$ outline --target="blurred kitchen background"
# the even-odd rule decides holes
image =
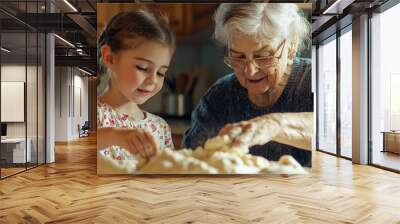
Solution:
[[[184,133],[190,126],[190,115],[202,96],[211,85],[218,79],[232,72],[230,68],[224,64],[223,60],[224,54],[224,49],[213,40],[213,33],[214,25],[213,19],[214,13],[219,4],[193,4],[189,3],[157,4],[119,3],[97,3],[97,31],[99,35],[108,21],[116,14],[122,11],[127,11],[141,7],[145,7],[162,12],[169,16],[169,23],[176,35],[177,43],[177,48],[172,60],[163,89],[155,96],[140,107],[147,111],[158,115],[164,118],[172,128],[173,140],[176,148],[181,148],[181,140]],[[300,3],[299,6],[304,12],[311,22],[311,4],[307,3],[304,4]],[[299,52],[300,56],[311,58],[311,42],[304,52]]]

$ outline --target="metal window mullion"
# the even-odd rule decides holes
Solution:
[[[69,77],[68,82],[68,118],[72,117],[71,116],[71,72],[72,71],[68,70],[69,67],[67,67],[68,76]]]
[[[371,30],[372,22],[371,24],[372,16],[372,12],[370,11],[368,12],[367,29],[367,44],[368,48],[367,59],[367,67],[368,65],[367,74],[367,80],[368,88],[367,93],[368,91],[367,98],[367,109],[368,107],[367,113],[367,117],[368,121],[367,128],[368,151],[367,160],[367,164],[373,164],[373,159],[372,138],[372,96],[371,98],[372,90],[372,82],[371,84],[372,76],[372,72],[371,74],[372,68],[371,60],[372,52],[372,28]]]
[[[72,96],[72,110],[73,118],[75,118],[75,90],[74,92],[75,88],[75,76],[74,67],[71,67],[72,71],[72,86],[71,90]]]
[[[28,124],[27,115],[27,85],[28,77],[27,79],[28,67],[28,49],[27,51],[28,45],[28,27],[26,23],[25,30],[25,83],[24,94],[25,98],[24,103],[24,110],[25,130],[25,170],[27,170],[27,156],[28,158],[27,151],[28,144],[27,141],[27,133],[28,129],[27,128]],[[25,2],[25,21],[27,21],[27,0]]]
[[[47,124],[48,126],[47,117],[47,92],[48,94],[47,85],[48,87],[47,82],[48,74],[47,69],[48,71],[47,64],[47,51],[48,37],[49,33],[47,32],[48,31],[44,32],[44,80],[44,124],[44,137],[43,135],[44,141],[44,164],[48,163],[47,162],[47,150],[48,152],[47,145],[48,145],[47,138]],[[48,4],[49,4],[46,0],[45,3],[45,13],[48,13]],[[43,73],[42,76],[43,78]]]
[[[2,76],[1,71],[2,63],[1,65],[2,60],[2,56],[1,58],[2,53],[0,50],[0,124],[2,124],[1,119],[1,109],[2,111],[1,104],[1,78]],[[0,181],[2,178],[2,172],[1,174],[2,168],[1,155],[2,147],[0,143]],[[1,27],[2,29],[2,23],[0,23],[0,48],[2,45],[2,34],[1,29],[2,31]]]
[[[338,157],[341,157],[341,106],[341,54],[340,47],[341,43],[340,38],[341,35],[339,29],[336,34],[337,35],[336,58],[336,93],[337,91],[336,96],[337,96],[336,101],[336,147],[336,153]]]
[[[39,69],[38,71],[39,64],[39,34],[40,33],[36,32],[36,58],[37,56],[36,65],[36,166],[40,165],[39,164],[39,83],[38,85],[39,79],[38,80],[39,75]],[[39,7],[38,9],[39,1],[37,0],[36,3],[36,12],[39,13]]]
[[[319,44],[317,44],[316,47],[316,81],[315,79],[316,85],[316,104],[315,108],[316,116],[316,148],[318,151],[319,147]]]
[[[59,84],[59,99],[60,97],[59,102],[60,102],[59,105],[60,119],[62,116],[62,92],[63,94],[62,89],[62,77],[64,76],[63,73],[64,72],[60,72],[58,76]]]
[[[44,141],[44,164],[48,163],[47,162],[47,138],[47,75],[48,77],[47,68],[47,43],[48,43],[47,39],[49,34],[46,31],[44,34],[44,79],[41,80],[44,80],[44,123],[44,137],[43,135]],[[47,4],[45,8],[46,14],[47,12]],[[43,78],[43,73],[42,76]]]

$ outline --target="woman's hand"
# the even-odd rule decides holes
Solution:
[[[154,138],[152,134],[144,129],[137,128],[133,129],[111,128],[98,128],[98,148],[104,148],[108,147],[112,145],[117,145],[127,150],[133,154],[137,155],[138,154],[145,158],[155,155],[156,151],[158,147]]]
[[[256,145],[262,145],[267,143],[270,141],[275,141],[281,143],[308,150],[311,150],[311,142],[313,131],[313,112],[301,112],[299,113],[273,113],[258,117],[253,119],[232,124],[228,124],[220,130],[219,134],[220,136],[227,135],[232,139],[232,146],[243,146],[250,147]]]
[[[274,139],[280,131],[280,127],[276,121],[269,115],[256,118],[246,121],[242,121],[237,123],[229,124],[225,125],[225,127],[221,129],[218,135],[222,136],[227,134],[232,141],[232,146],[241,146],[250,147],[256,145],[260,145],[265,144]]]

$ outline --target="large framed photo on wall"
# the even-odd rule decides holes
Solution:
[[[314,98],[311,88],[311,4],[279,3],[265,3],[181,4],[97,3],[98,43],[97,129],[97,171],[99,175],[115,174],[308,174],[311,170]]]

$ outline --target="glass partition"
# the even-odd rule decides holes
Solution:
[[[1,50],[0,65],[1,97],[0,101],[1,121],[1,131],[2,135],[0,147],[0,177],[1,179],[36,166],[45,162],[45,61],[46,57],[45,46],[45,34],[20,20],[29,13],[44,13],[43,9],[44,1],[6,1],[2,2],[1,7],[6,11],[0,11],[0,44]],[[13,13],[6,13],[7,10],[13,10]]]

